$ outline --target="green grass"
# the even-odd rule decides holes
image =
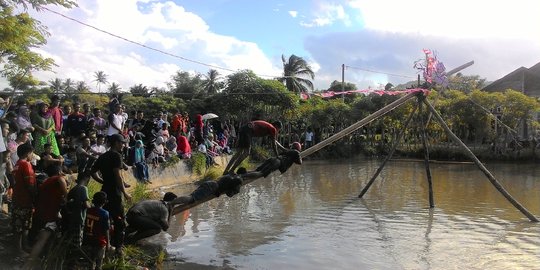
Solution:
[[[186,160],[186,163],[191,172],[196,174],[200,176],[204,175],[204,174],[206,170],[206,158],[205,154],[198,152],[196,152],[192,154],[191,158]]]

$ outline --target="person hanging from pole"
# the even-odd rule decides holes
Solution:
[[[225,169],[223,174],[225,175],[233,171],[241,164],[243,160],[249,156],[251,148],[251,141],[253,137],[270,137],[272,140],[272,144],[274,152],[276,157],[279,157],[278,147],[284,151],[288,150],[280,144],[277,140],[277,136],[279,129],[281,129],[282,125],[279,121],[272,124],[265,121],[260,120],[252,121],[240,128],[238,142],[238,147],[237,151],[233,156],[227,165]]]

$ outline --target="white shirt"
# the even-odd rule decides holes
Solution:
[[[124,117],[122,115],[114,114],[113,113],[112,123],[110,123],[108,128],[107,135],[110,136],[116,134],[120,134],[120,131],[113,127],[112,124],[114,123],[115,126],[121,129],[122,129]]]
[[[309,141],[309,142],[313,141],[313,136],[314,136],[313,132],[306,132],[305,137],[305,141]]]

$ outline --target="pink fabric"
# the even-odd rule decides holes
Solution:
[[[405,93],[407,94],[412,93],[416,93],[421,92],[425,95],[427,95],[431,92],[429,90],[420,88],[413,88],[415,89],[395,90],[375,90],[371,89],[357,90],[353,90],[349,91],[341,92],[328,91],[323,93],[316,93],[311,95],[315,96],[319,96],[323,98],[327,98],[335,96],[340,96],[344,94],[346,95],[350,94],[359,93],[366,95],[372,94],[376,94],[380,96],[385,95],[397,95]],[[309,95],[302,92],[301,99],[308,99]]]

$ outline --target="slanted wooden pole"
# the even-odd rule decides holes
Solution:
[[[400,143],[405,133],[405,132],[409,125],[418,107],[418,105],[413,108],[413,110],[409,116],[400,132],[397,137],[389,153],[385,159],[381,164],[375,173],[362,190],[358,197],[362,199],[363,196],[368,190],[378,176],[379,175],[386,164],[392,157],[395,151],[395,150]]]
[[[533,222],[539,222],[539,220],[533,215],[523,206],[510,195],[498,181],[480,161],[474,154],[450,129],[446,124],[441,116],[435,109],[428,101],[427,99],[424,99],[424,102],[435,117],[439,122],[441,126],[446,132],[449,137],[456,143],[461,146],[464,151],[487,177],[488,179],[493,185],[509,202],[526,216]]]
[[[422,100],[425,99],[425,96],[419,96],[418,99],[419,114],[421,127],[421,134],[424,151],[424,162],[428,184],[428,190],[429,202],[430,208],[434,208],[433,188],[432,177],[430,169],[429,160],[429,152],[426,133],[426,129],[422,107]]]

